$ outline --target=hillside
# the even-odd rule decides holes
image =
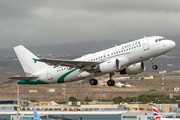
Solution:
[[[97,99],[110,99],[114,97],[120,96],[125,97],[130,96],[128,97],[136,96],[142,94],[164,94],[169,95],[169,93],[179,94],[179,92],[175,93],[177,92],[168,91],[176,87],[180,87],[180,84],[179,79],[165,79],[164,82],[164,92],[162,92],[161,87],[162,86],[161,79],[161,75],[157,73],[153,73],[145,72],[146,73],[142,73],[135,76],[129,76],[132,77],[145,77],[154,76],[154,79],[150,80],[141,80],[135,79],[119,80],[115,78],[120,78],[120,75],[116,74],[115,77],[114,75],[116,83],[120,81],[132,85],[131,89],[127,87],[123,88],[115,87],[103,86],[105,85],[99,86],[91,86],[88,82],[88,81],[83,82],[81,81],[63,84],[40,85],[20,85],[20,99],[27,99],[29,100],[34,99],[38,101],[48,101],[52,100],[57,101],[67,100],[69,96],[74,96],[80,99],[84,99],[86,95],[90,97],[88,98]],[[7,77],[13,76],[19,74],[23,74],[23,71],[18,69],[10,68],[2,68],[0,69],[2,74],[0,76],[1,80],[0,89],[0,99],[16,99],[16,94],[17,82],[13,80],[6,80]],[[108,79],[108,75],[105,75],[98,78],[99,82],[99,84],[103,82],[106,86],[106,82]],[[173,75],[177,76],[180,74],[177,72],[171,72],[164,75],[167,75],[165,76]],[[66,95],[65,99],[62,94],[63,90],[63,86],[65,87]],[[55,89],[55,92],[51,93],[48,92],[48,89]],[[37,90],[37,93],[29,93],[29,90]],[[158,91],[154,92],[150,92],[149,89],[155,89]]]

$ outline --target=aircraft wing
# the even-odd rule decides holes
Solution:
[[[94,65],[99,64],[98,62],[86,61],[78,61],[72,60],[58,59],[40,59],[37,61],[47,63],[51,65],[54,65],[54,67],[63,66],[69,67],[72,68],[76,68],[83,69],[88,67],[92,68]]]
[[[7,79],[20,80],[30,80],[38,78],[39,77],[11,77]]]

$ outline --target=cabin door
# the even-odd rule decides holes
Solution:
[[[147,40],[146,36],[143,40],[143,46],[144,50],[148,50],[149,48],[148,38]]]
[[[47,76],[48,80],[49,80],[53,79],[52,74],[52,69],[51,68],[47,70]]]

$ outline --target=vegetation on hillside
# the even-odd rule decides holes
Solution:
[[[137,102],[141,104],[153,103],[160,104],[165,104],[176,103],[176,100],[180,100],[180,95],[178,96],[174,96],[174,98],[169,98],[169,96],[165,95],[155,95],[151,94],[151,95],[142,94],[137,97],[126,97],[124,98],[120,96],[116,97],[115,96],[112,100],[108,99],[102,99],[101,102],[108,102],[113,101],[114,104],[124,103],[124,102],[128,103]],[[69,101],[72,101],[77,102],[78,99],[75,97],[71,96],[70,98],[69,96]],[[88,96],[86,96],[86,99],[85,97],[84,102],[92,102],[93,100],[88,98]]]

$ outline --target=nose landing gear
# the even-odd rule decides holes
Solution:
[[[159,67],[155,64],[154,59],[155,58],[151,58],[150,60],[153,65],[152,68],[155,70]]]
[[[153,65],[152,67],[155,71],[158,67],[157,65]]]

